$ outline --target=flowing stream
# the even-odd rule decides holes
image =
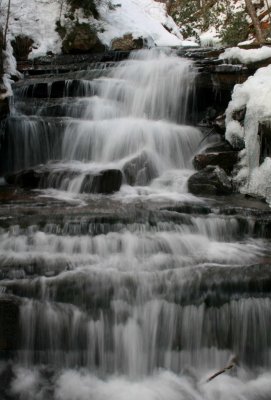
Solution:
[[[7,356],[5,352],[0,363],[0,378],[9,371],[6,388],[2,388],[2,400],[127,400],[271,400],[271,349],[270,244],[261,213],[218,205],[189,194],[186,181],[193,172],[192,156],[208,143],[199,129],[190,125],[196,72],[191,61],[178,57],[173,51],[153,49],[134,52],[128,60],[114,65],[105,65],[65,76],[29,78],[17,83],[12,114],[6,122],[2,136],[2,153],[1,168],[7,173],[36,168],[41,177],[37,189],[21,197],[18,204],[12,200],[2,204],[0,239],[0,316],[2,304],[15,308],[16,343]],[[96,175],[112,170],[120,171],[121,183],[119,190],[109,195],[88,192]],[[210,382],[206,379],[226,365],[233,354],[239,360],[236,366]],[[0,351],[4,347],[0,334]]]

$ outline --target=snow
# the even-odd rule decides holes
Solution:
[[[127,33],[131,33],[135,38],[141,36],[147,39],[149,45],[166,46],[197,45],[192,42],[183,42],[179,29],[171,17],[167,15],[165,4],[157,2],[154,0],[111,0],[109,5],[109,0],[104,0],[98,5],[101,17],[101,21],[96,21],[93,17],[83,18],[83,14],[77,11],[74,18],[92,25],[99,26],[100,30],[99,36],[102,42],[109,46],[113,39],[122,36]],[[61,18],[61,23],[68,26],[73,23],[65,15],[68,9],[65,1],[61,12],[61,6],[62,0],[12,0],[9,22],[8,39],[11,42],[17,35],[26,35],[34,40],[33,49],[28,57],[31,59],[45,55],[48,51],[57,54],[61,53],[61,39],[55,29],[57,21]],[[4,26],[6,19],[8,4],[8,0],[2,0],[0,20],[0,25]]]
[[[134,38],[142,37],[147,39],[149,45],[154,44],[158,46],[177,46],[186,45],[197,46],[196,42],[183,42],[179,29],[171,17],[168,16],[166,12],[166,7],[164,3],[160,3],[153,0],[111,0],[114,9],[110,9],[104,4],[99,7],[99,11],[104,24],[105,32],[101,33],[99,36],[103,43],[109,46],[111,42],[114,38],[121,37],[125,34],[132,33]],[[172,33],[168,32],[168,28]]]
[[[206,47],[213,46],[213,47],[217,46],[221,43],[221,39],[219,38],[219,34],[215,28],[216,27],[211,27],[206,31],[204,32],[199,34],[199,37],[200,43],[202,47]]]
[[[258,134],[259,123],[263,121],[270,121],[271,126],[271,65],[256,71],[255,75],[248,78],[243,84],[239,84],[234,87],[232,98],[226,111],[226,139],[234,145],[238,139],[244,138],[245,149],[239,154],[241,158],[239,166],[241,168],[235,179],[241,186],[241,191],[248,193],[254,193],[266,197],[267,201],[271,204],[271,159],[266,157],[263,164],[259,165],[260,146]],[[246,112],[244,122],[244,127],[237,121],[233,120],[233,112],[245,108]]]
[[[271,58],[271,47],[265,46],[262,47],[257,49],[242,49],[238,47],[234,47],[226,49],[219,57],[220,59],[227,60],[231,61],[236,60],[244,64],[248,64],[254,62],[256,62],[270,58]]]
[[[9,42],[19,35],[27,35],[33,39],[35,47],[30,54],[30,58],[32,58],[44,55],[49,51],[56,53],[60,53],[61,49],[61,40],[58,34],[55,30],[56,22],[59,18],[60,12],[60,1],[54,0],[12,0],[10,13],[8,35]],[[0,18],[0,23],[3,27],[6,18],[7,6],[8,0],[2,0],[2,8],[3,12]]]

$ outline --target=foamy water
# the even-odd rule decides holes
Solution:
[[[269,293],[270,275],[270,242],[259,228],[256,216],[237,212],[220,211],[218,207],[205,208],[204,200],[196,198],[187,192],[187,180],[193,172],[192,159],[201,146],[203,135],[197,128],[187,125],[194,87],[195,71],[191,62],[177,57],[172,51],[155,49],[135,53],[114,68],[93,73],[83,72],[74,80],[67,78],[65,82],[44,80],[42,88],[48,97],[36,99],[39,84],[33,81],[17,90],[14,113],[7,122],[7,171],[40,165],[45,173],[39,196],[56,198],[74,205],[60,213],[52,208],[35,223],[31,217],[21,225],[4,226],[0,231],[0,296],[17,307],[19,324],[17,332],[19,338],[14,361],[0,363],[0,374],[10,370],[7,392],[12,400],[105,400],[109,399],[180,400],[269,400],[271,396],[271,301]],[[98,194],[81,193],[83,181],[88,174],[97,174],[105,169],[121,169],[124,178],[119,191],[108,197]],[[233,354],[239,359],[236,366],[207,383],[209,377],[227,365]],[[164,202],[181,208],[159,210]],[[198,209],[189,206],[197,203]]]

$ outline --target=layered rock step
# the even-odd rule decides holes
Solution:
[[[268,242],[258,238],[252,243],[250,239],[255,233],[253,226],[263,218],[267,221],[271,214],[266,210],[235,207],[223,209],[218,203],[201,206],[180,205],[175,210],[167,207],[162,210],[154,208],[147,219],[146,213],[132,215],[128,213],[126,221],[114,216],[114,200],[110,216],[108,207],[102,218],[92,219],[102,211],[101,205],[91,208],[93,216],[88,218],[89,210],[84,210],[84,215],[68,220],[62,205],[63,219],[62,225],[53,224],[47,219],[47,225],[12,226],[1,231],[0,306],[0,319],[5,322],[6,328],[2,333],[3,353],[6,358],[18,354],[23,363],[44,363],[87,366],[93,369],[100,368],[107,371],[122,370],[124,366],[118,356],[119,352],[126,354],[125,339],[130,322],[135,324],[146,340],[143,346],[148,356],[152,357],[149,339],[153,343],[156,355],[159,348],[160,360],[154,357],[148,368],[165,365],[165,356],[171,354],[180,357],[180,363],[187,352],[191,356],[190,363],[199,362],[201,357],[212,352],[218,356],[222,352],[236,352],[244,365],[268,364],[267,351],[271,344],[267,335],[263,341],[258,335],[258,330],[268,326],[270,319],[270,265],[271,255]],[[155,337],[142,334],[153,328],[152,322],[158,326]],[[99,347],[98,337],[104,341],[104,345]],[[113,353],[116,365],[111,363],[110,358]],[[120,341],[113,334],[117,329]],[[70,332],[64,341],[63,336],[65,332]],[[258,325],[253,324],[254,319],[259,321]],[[255,235],[260,238],[260,230]],[[200,332],[199,336],[190,332]]]
[[[34,189],[53,188],[64,190],[68,190],[72,180],[79,178],[77,185],[79,193],[90,193],[111,194],[118,191],[122,183],[122,171],[115,169],[102,170],[96,173],[80,173],[80,171],[64,169],[59,168],[56,163],[55,169],[49,166],[41,166],[37,168],[20,171],[16,173],[4,176],[8,184],[17,185],[24,188]]]

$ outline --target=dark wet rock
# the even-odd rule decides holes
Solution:
[[[233,192],[233,190],[231,182],[227,176],[224,170],[216,166],[207,166],[206,168],[198,172],[190,177],[188,181],[188,188],[190,193],[197,195],[218,195],[229,194]]]
[[[258,69],[264,67],[265,67],[271,64],[271,57],[268,57],[268,58],[261,60],[249,63],[250,64],[246,64],[247,67],[249,71],[251,71],[253,73]]]
[[[11,42],[13,49],[14,55],[17,61],[18,60],[23,60],[28,58],[28,56],[32,49],[32,46],[34,42],[31,38],[25,35],[19,35],[15,37],[15,39]]]
[[[78,175],[79,175],[79,172],[71,170],[64,170],[50,169],[50,166],[44,166],[42,165],[35,168],[31,168],[17,172],[12,174],[6,175],[5,179],[8,184],[15,185],[26,189],[47,188],[62,188],[63,190],[67,189],[69,181]]]
[[[239,110],[235,110],[232,114],[233,121],[234,120],[235,120],[239,122],[242,126],[244,125],[244,121],[246,112],[246,107],[243,108]]]
[[[225,141],[220,141],[208,147],[203,151],[206,153],[210,153],[225,152],[229,152],[233,151],[233,147],[232,146],[229,142]]]
[[[112,50],[121,51],[128,51],[135,50],[143,48],[143,38],[133,38],[132,34],[127,34],[123,36],[124,37],[114,39],[111,44],[111,46]]]
[[[217,130],[218,133],[222,133],[224,134],[226,130],[225,115],[226,114],[221,114],[216,117],[212,123],[213,127]]]
[[[14,380],[15,376],[12,366],[12,362],[7,362],[4,368],[2,366],[0,373],[0,398],[3,400],[15,400],[14,396],[13,395],[10,390],[10,386],[12,381]]]
[[[122,169],[125,178],[127,183],[132,186],[135,185],[146,185],[153,179],[158,176],[158,173],[146,151],[145,151],[125,163]]]
[[[69,182],[77,176],[79,175],[79,171],[67,170],[54,170],[54,168],[51,172],[50,169],[46,167],[40,171],[40,180],[38,186],[40,188],[53,188],[57,189],[61,188],[63,190],[68,190]]]
[[[10,296],[1,293],[0,298],[0,353],[4,356],[9,355],[9,353],[18,350],[19,325],[19,305],[17,300],[11,296]]]
[[[60,169],[61,170],[49,165],[44,166],[42,165],[35,168],[31,168],[7,175],[5,177],[7,183],[13,185],[18,185],[18,186],[26,189],[47,188],[53,188],[67,190],[71,180],[80,175],[80,171]],[[119,190],[122,182],[122,171],[115,169],[103,170],[98,174],[87,174],[84,179],[80,191],[83,193],[97,193],[110,194]]]
[[[17,93],[20,90],[22,97],[43,99],[46,98],[54,99],[61,98],[65,96],[71,97],[80,96],[91,96],[95,94],[94,86],[90,84],[92,83],[87,84],[78,79],[74,79],[68,80],[62,79],[64,80],[57,80],[45,82],[41,82],[19,85],[16,89]]]
[[[0,99],[0,120],[4,119],[5,118],[6,118],[9,113],[9,101],[7,96],[6,98],[2,99]],[[0,91],[0,95],[1,97],[1,93]]]
[[[39,184],[42,178],[43,172],[40,170],[36,169],[32,168],[34,169],[29,169],[20,171],[16,173],[10,174],[5,176],[6,181],[8,184],[17,185],[21,187],[32,189],[39,187]]]
[[[106,50],[103,52],[95,53],[73,54],[63,54],[38,57],[33,60],[26,60],[18,61],[17,66],[19,72],[26,73],[30,76],[35,76],[49,74],[56,74],[89,69],[92,65],[95,69],[98,63],[118,62],[128,58],[130,51],[112,51]]]
[[[260,142],[260,164],[264,161],[266,157],[270,157],[271,155],[271,120],[267,120],[259,122],[258,135]]]
[[[231,173],[236,164],[238,160],[238,151],[225,151],[227,152],[223,152],[211,153],[211,152],[204,154],[199,154],[194,157],[194,162],[193,162],[195,169],[199,170],[203,169],[209,165],[213,165],[218,166],[223,169],[228,173]]]
[[[122,183],[122,172],[117,169],[110,169],[108,170],[101,171],[99,175],[95,175],[95,176],[88,174],[85,177],[81,187],[81,193],[92,193],[111,194],[115,192],[119,191]]]
[[[81,23],[76,23],[72,30],[67,34],[62,43],[62,49],[64,54],[73,54],[93,52],[104,52],[105,48],[100,41],[97,35],[97,32],[90,27],[89,24],[84,23],[80,24]]]
[[[245,147],[245,142],[243,138],[241,138],[237,135],[233,135],[231,139],[231,143],[234,149],[238,151],[240,151],[244,149]]]

